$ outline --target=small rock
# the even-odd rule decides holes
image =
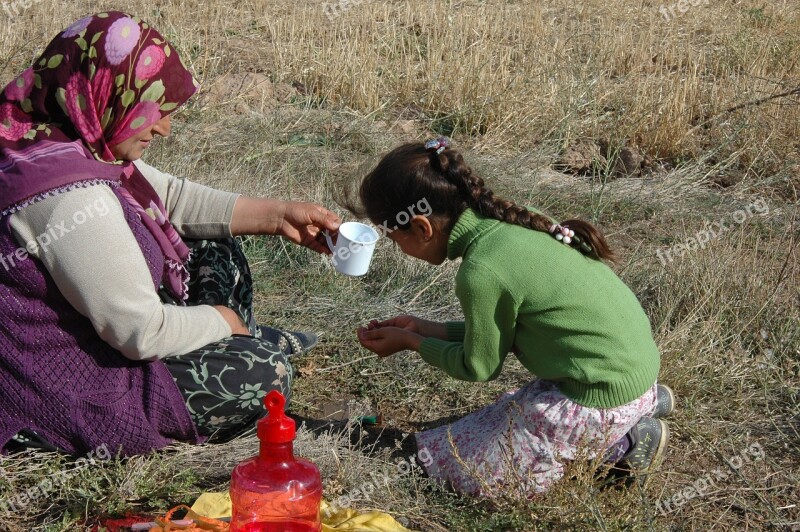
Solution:
[[[623,147],[619,153],[614,168],[614,174],[621,177],[628,177],[641,174],[642,165],[644,158],[637,149],[630,147]]]
[[[415,133],[419,130],[420,126],[420,122],[416,120],[398,120],[395,124],[395,128],[406,135],[410,135]]]
[[[602,154],[599,146],[593,142],[582,142],[569,146],[554,165],[555,169],[563,172],[577,174],[585,174],[597,168],[603,168],[607,165],[607,160]]]
[[[275,107],[277,101],[273,84],[266,75],[258,73],[246,73],[226,74],[216,79],[211,85],[208,91],[203,97],[204,102],[211,105],[233,105],[233,109],[238,113],[247,112],[250,103],[261,109]]]
[[[298,90],[291,85],[284,83],[278,83],[273,85],[273,90],[275,97],[277,101],[286,103],[292,101],[295,97],[299,95]]]
[[[741,181],[742,177],[732,174],[721,173],[710,178],[710,181],[716,185],[720,188],[728,188],[735,185]]]
[[[309,94],[308,93],[307,89],[303,83],[299,81],[294,81],[292,84],[293,88],[301,95],[305,96]]]

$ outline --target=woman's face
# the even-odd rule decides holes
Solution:
[[[114,146],[109,147],[112,153],[118,161],[134,161],[140,159],[152,140],[157,135],[166,137],[170,134],[171,128],[171,119],[169,114],[149,127],[145,128],[135,135]]]

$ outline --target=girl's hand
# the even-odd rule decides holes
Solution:
[[[357,332],[358,338],[362,346],[378,355],[380,357],[386,357],[407,349],[417,351],[423,339],[421,336],[413,332],[396,327],[390,326],[370,329],[366,327],[359,328]]]
[[[401,315],[382,321],[373,320],[367,325],[367,330],[373,330],[388,327],[395,327],[419,334],[422,334],[419,325],[422,320],[414,316],[408,315]]]
[[[385,327],[396,327],[414,333],[423,337],[432,337],[446,340],[448,337],[445,323],[436,322],[409,315],[400,315],[384,321],[379,321],[375,320],[371,321],[367,328],[369,330],[379,329]]]

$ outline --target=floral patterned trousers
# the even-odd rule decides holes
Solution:
[[[253,298],[251,274],[244,254],[236,239],[186,242],[192,250],[192,256],[187,266],[190,272],[189,291],[189,305],[225,305],[236,311],[248,326],[252,336],[234,335],[184,355],[164,359],[184,398],[190,414],[200,433],[218,439],[228,439],[246,430],[265,413],[264,398],[269,391],[276,389],[290,400],[293,371],[288,355],[275,344],[262,339],[262,329],[255,324],[252,304]]]
[[[656,383],[641,397],[625,405],[605,409],[582,406],[565,396],[553,381],[535,380],[518,390],[504,394],[495,402],[451,424],[415,434],[418,452],[429,476],[449,483],[455,490],[472,495],[495,496],[510,489],[528,494],[545,491],[564,474],[565,463],[580,457],[592,459],[603,455],[631,429],[642,417],[652,415],[656,406]]]

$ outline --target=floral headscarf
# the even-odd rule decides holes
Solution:
[[[153,188],[131,162],[116,161],[109,148],[135,135],[160,120],[188,100],[197,91],[197,84],[174,50],[158,32],[142,20],[120,12],[105,12],[86,17],[74,23],[53,40],[39,59],[6,87],[0,97],[0,217],[7,216],[46,196],[81,186],[104,182],[119,190],[120,195],[135,208],[147,228],[157,240],[166,259],[164,286],[179,300],[185,300],[187,274],[184,265],[190,252],[168,220],[164,206]]]

